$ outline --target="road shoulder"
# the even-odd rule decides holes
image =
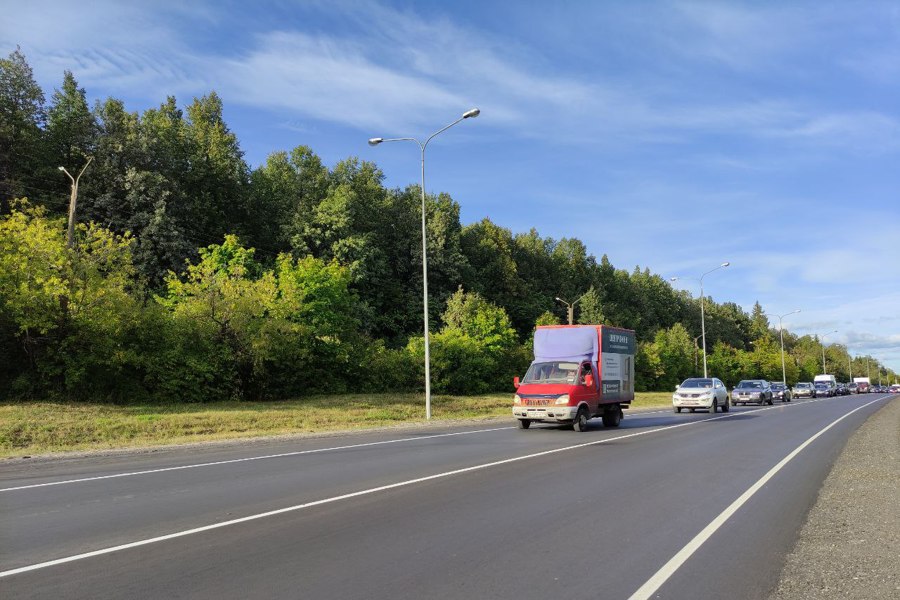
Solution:
[[[900,397],[895,397],[867,420],[849,440],[819,492],[816,503],[809,513],[794,549],[787,558],[777,587],[770,600],[794,600],[856,598],[869,600],[892,599],[900,596],[900,510],[898,495],[900,488]]]

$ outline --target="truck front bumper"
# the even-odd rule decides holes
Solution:
[[[534,421],[551,422],[561,423],[574,421],[579,407],[569,406],[545,406],[541,407],[523,406],[515,406],[513,409],[513,417],[520,419],[526,419]]]

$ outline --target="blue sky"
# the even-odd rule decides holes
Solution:
[[[464,224],[486,217],[518,233],[536,227],[543,236],[580,238],[598,258],[605,253],[618,268],[648,267],[660,275],[696,277],[727,259],[733,265],[707,276],[704,289],[717,301],[735,301],[749,310],[756,300],[775,315],[803,309],[784,320],[787,329],[802,334],[839,330],[826,341],[846,344],[853,354],[870,354],[900,372],[900,2],[356,2],[338,1],[203,2],[66,2],[1,0],[0,49],[5,56],[20,44],[48,98],[69,68],[91,99],[122,98],[133,112],[156,106],[172,93],[182,106],[214,89],[223,97],[228,121],[253,167],[271,152],[308,144],[329,165],[352,155],[378,163],[392,188],[419,181],[418,149],[412,144],[366,145],[368,137],[426,137],[474,106],[483,113],[442,134],[427,147],[427,190],[448,192],[461,204]]]

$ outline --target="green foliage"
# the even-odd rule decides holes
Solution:
[[[12,198],[31,195],[36,176],[43,167],[43,148],[42,129],[46,121],[43,92],[34,79],[33,72],[19,47],[6,58],[0,58],[0,215],[7,214]]]
[[[95,146],[97,134],[97,123],[87,104],[85,89],[79,87],[72,72],[67,70],[64,74],[62,88],[55,91],[51,98],[51,103],[47,113],[48,117],[46,130],[49,159],[67,168],[70,173],[74,170],[79,170],[92,153]]]
[[[558,316],[548,310],[538,316],[535,322],[535,326],[552,325],[560,325],[561,321]]]
[[[592,285],[587,292],[582,296],[579,305],[580,307],[577,322],[580,324],[609,324],[602,310],[602,302],[599,294]]]
[[[460,289],[449,299],[444,316],[445,328],[430,338],[431,373],[433,389],[438,393],[459,394],[476,394],[502,389],[516,375],[523,373],[531,358],[530,349],[516,344],[516,335],[504,310],[487,301],[478,294]],[[408,353],[418,361],[424,361],[424,339],[419,337],[410,339],[407,348]]]
[[[445,326],[444,331],[454,331],[465,335],[476,341],[487,350],[496,352],[511,348],[516,342],[516,334],[505,311],[501,308],[487,301],[477,293],[472,292],[466,293],[461,288],[447,301],[447,308],[443,316]]]
[[[695,350],[692,338],[682,324],[677,323],[671,328],[657,332],[654,343],[656,346],[661,368],[663,372],[658,378],[654,389],[666,390],[671,389],[687,377],[696,376],[694,365]]]
[[[110,97],[89,110],[85,91],[68,70],[45,110],[44,95],[19,48],[0,62],[0,393],[86,399],[173,398],[202,402],[218,399],[280,398],[320,391],[421,389],[424,378],[423,306],[422,189],[416,184],[388,191],[378,165],[350,157],[329,168],[307,145],[272,154],[262,167],[249,171],[236,136],[224,121],[224,101],[213,91],[180,109],[174,97],[141,114],[128,111],[122,101]],[[438,332],[432,338],[435,390],[472,393],[502,389],[529,364],[534,325],[565,322],[567,309],[553,298],[577,299],[578,323],[604,323],[635,329],[639,342],[636,363],[638,389],[666,388],[700,369],[693,339],[701,332],[701,302],[644,268],[616,269],[604,254],[598,262],[578,238],[543,238],[536,229],[518,235],[486,219],[462,227],[459,203],[445,193],[424,196],[429,321]],[[781,378],[780,342],[758,302],[749,316],[739,305],[704,298],[710,373],[732,384],[742,377]],[[822,370],[822,347],[818,339],[785,333],[787,380],[810,379]],[[63,241],[69,182],[56,168],[80,169],[89,154],[94,160],[80,183],[75,247],[68,249]],[[824,349],[828,371],[849,379],[851,359],[845,347],[830,345]],[[13,198],[29,195],[32,203],[11,204]],[[871,373],[881,373],[884,367],[871,358]],[[863,373],[863,363],[855,359],[852,373]]]

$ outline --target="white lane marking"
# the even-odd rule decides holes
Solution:
[[[221,465],[318,453],[414,441],[497,431],[510,429],[514,427],[502,427],[497,428],[406,438],[351,445],[276,454],[178,466],[82,478],[4,488],[0,488],[0,492],[8,492],[70,484],[143,475]],[[635,413],[629,416],[635,418],[649,414],[655,414],[668,413],[668,411],[647,412]]]
[[[628,600],[649,600],[668,579],[739,509],[789,462],[814,441],[840,422],[860,410],[883,399],[879,398],[854,409],[834,421],[809,438],[779,462],[721,513],[677,553],[631,596]]]
[[[395,483],[292,506],[191,529],[111,547],[0,572],[1,578],[58,565],[138,547],[230,526],[264,518],[357,497],[472,472],[540,457],[664,431],[737,416],[738,414],[727,414],[707,419],[691,421],[633,433],[540,452],[482,464]],[[758,411],[746,411],[739,414],[745,414]]]
[[[268,459],[280,458],[342,450],[353,449],[414,441],[497,431],[514,428],[513,426],[497,428],[405,438],[318,449],[288,452],[277,454],[186,465],[90,477],[35,484],[4,488],[0,488],[0,492],[6,492],[93,481],[158,473],[205,467],[215,466]]]

